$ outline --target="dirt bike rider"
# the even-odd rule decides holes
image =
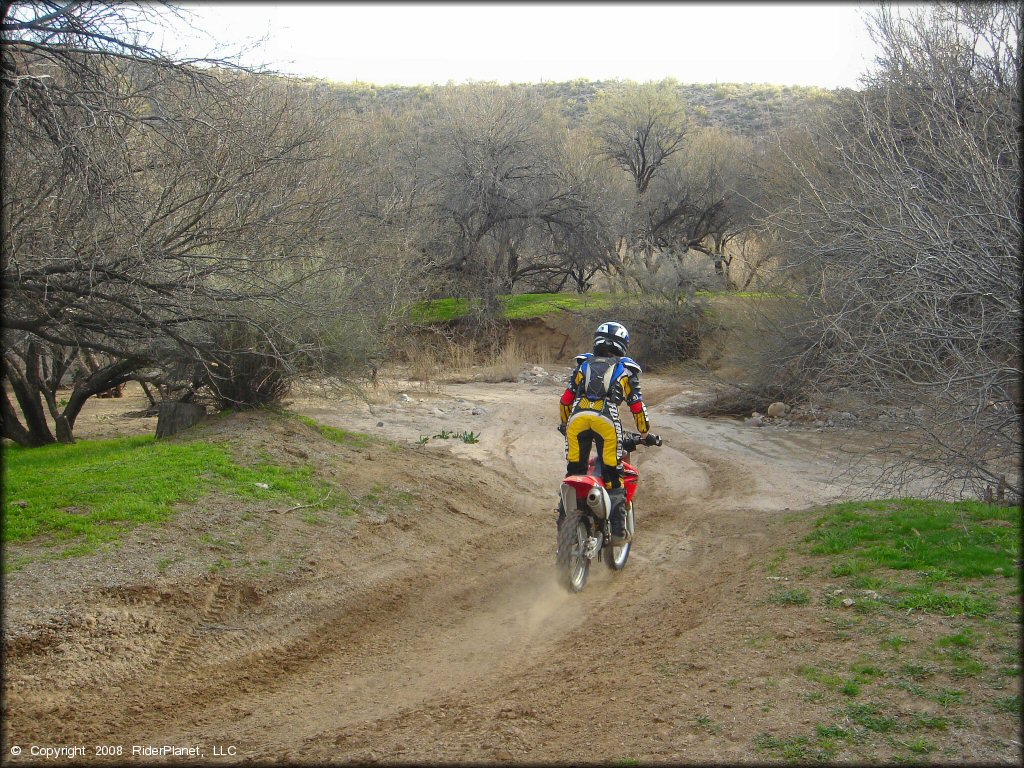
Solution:
[[[639,380],[640,366],[626,355],[629,342],[628,330],[621,324],[616,322],[604,322],[595,331],[593,352],[580,354],[575,358],[576,366],[569,378],[569,383],[560,400],[561,430],[566,438],[567,475],[586,474],[591,448],[595,442],[601,463],[602,479],[611,499],[610,525],[613,546],[621,546],[629,537],[625,528],[626,500],[623,484],[622,445],[622,430],[617,407],[624,400],[633,414],[638,430],[645,438],[650,428],[647,410],[642,398]],[[559,526],[565,514],[559,503],[558,520]]]

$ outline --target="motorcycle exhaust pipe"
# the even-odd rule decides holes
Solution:
[[[592,488],[588,493],[586,499],[588,507],[600,518],[603,519],[607,517],[607,511],[605,507],[605,495],[599,488]]]

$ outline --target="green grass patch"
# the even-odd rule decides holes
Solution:
[[[952,647],[963,648],[974,648],[977,644],[977,634],[971,627],[964,627],[956,632],[938,639],[936,644],[942,648],[948,648]]]
[[[843,728],[838,726],[826,726],[818,724],[815,729],[817,736],[825,738],[840,739],[849,739],[851,734]]]
[[[290,414],[301,422],[315,429],[324,437],[330,441],[341,445],[358,448],[365,448],[370,446],[373,440],[369,435],[320,424],[313,419],[299,414]]]
[[[847,696],[854,697],[860,695],[860,687],[873,682],[878,678],[886,677],[886,672],[880,668],[868,662],[858,662],[850,666],[850,672],[852,676],[843,681],[840,692]]]
[[[779,567],[788,559],[788,553],[784,550],[778,550],[766,564],[766,570],[769,574],[778,575],[779,573]]]
[[[830,574],[835,577],[844,577],[853,576],[864,571],[866,567],[858,561],[853,561],[848,559],[844,559],[830,565]]]
[[[947,707],[963,703],[964,691],[956,689],[944,688],[936,693],[928,695],[928,698],[944,707]]]
[[[48,545],[69,545],[60,556],[75,556],[93,551],[98,544],[116,540],[121,534],[140,524],[155,524],[169,518],[177,504],[195,502],[204,492],[215,490],[237,498],[258,500],[289,499],[299,503],[317,504],[329,492],[327,487],[312,477],[312,467],[285,468],[267,463],[245,468],[234,463],[226,446],[203,441],[157,441],[152,435],[104,440],[79,441],[70,445],[53,445],[28,449],[15,446],[4,448],[5,472],[3,537],[9,542],[37,539]]]
[[[978,675],[985,670],[985,665],[963,648],[947,648],[942,654],[949,666],[949,674],[955,677],[973,677]]]
[[[991,705],[997,712],[1001,712],[1017,716],[1020,716],[1022,709],[1022,703],[1021,696],[1018,694],[992,700]]]
[[[53,445],[27,449],[15,445],[4,449],[5,475],[3,536],[6,541],[20,541],[47,534],[56,539],[68,539],[83,535],[98,540],[116,537],[119,523],[159,522],[169,515],[175,503],[195,500],[201,492],[204,478],[225,470],[232,465],[225,450],[207,443],[157,442],[151,435],[113,440],[80,441],[70,445]]]
[[[887,608],[975,618],[990,616],[998,609],[994,590],[1016,571],[1015,563],[1019,557],[1019,515],[1014,509],[975,502],[948,503],[930,500],[894,499],[840,504],[825,508],[815,521],[813,530],[804,540],[810,555],[831,556],[830,572],[833,577],[846,577],[852,589],[876,591],[878,596],[855,596],[854,611],[861,614],[878,612]],[[829,608],[838,608],[841,599],[833,596],[825,599]],[[969,666],[963,666],[962,673],[970,674]],[[969,642],[967,634],[959,641]]]
[[[700,715],[695,718],[695,722],[707,731],[710,735],[717,735],[721,733],[721,727],[717,724],[707,715]]]
[[[807,665],[803,665],[798,668],[798,673],[807,680],[821,684],[831,688],[837,688],[842,684],[842,680],[839,675],[819,669],[813,666]]]
[[[881,733],[886,733],[897,730],[899,726],[898,720],[886,714],[882,705],[875,703],[860,703],[856,704],[850,703],[842,710],[842,714],[853,722],[866,730]]]
[[[905,744],[906,748],[915,754],[923,755],[935,750],[935,746],[930,743],[922,736],[917,736],[909,742]]]
[[[943,731],[947,730],[949,723],[947,718],[926,713],[916,713],[912,715],[910,724],[911,728],[915,730],[923,728],[925,729]]]
[[[890,650],[899,654],[903,647],[909,643],[909,638],[902,635],[893,635],[882,639],[878,642],[881,648]]]
[[[876,678],[882,677],[886,674],[884,670],[870,662],[861,661],[855,663],[850,666],[850,670],[853,674],[856,681],[863,683],[868,682]]]
[[[546,316],[564,310],[577,311],[608,306],[614,301],[614,295],[594,292],[585,294],[551,293],[506,295],[499,297],[503,310],[503,316],[507,319],[527,319]],[[471,307],[470,300],[462,298],[445,298],[417,303],[410,308],[410,318],[415,323],[430,323],[450,321],[469,314]]]
[[[767,599],[768,603],[781,605],[805,605],[810,601],[807,589],[790,589],[773,593]]]
[[[818,734],[814,737],[802,736],[796,736],[784,738],[775,736],[771,734],[759,734],[754,739],[754,746],[756,751],[770,753],[777,759],[792,763],[815,762],[825,762],[834,758],[839,749],[837,737]]]
[[[912,680],[920,682],[933,676],[938,671],[933,665],[923,662],[914,661],[903,664],[900,669],[901,673]]]
[[[978,591],[969,587],[955,592],[939,592],[928,585],[897,587],[897,595],[891,601],[894,606],[903,610],[913,609],[929,613],[936,613],[948,616],[959,616],[982,617],[992,614],[996,604],[993,596]]]
[[[843,555],[836,576],[880,568],[921,571],[930,579],[969,578],[992,575],[1011,576],[1014,562],[1019,556],[1019,513],[1017,509],[974,502],[943,502],[928,500],[898,499],[838,504],[827,508],[815,523],[815,529],[808,537],[811,554]]]

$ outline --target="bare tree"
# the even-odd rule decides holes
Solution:
[[[691,250],[707,255],[723,280],[729,285],[728,269],[731,258],[726,252],[726,246],[737,237],[749,231],[753,225],[752,192],[747,183],[753,149],[750,141],[721,129],[709,128],[692,132],[684,148],[654,181],[641,207],[645,220],[645,235],[655,254],[681,255]],[[647,265],[649,270],[658,268],[655,263]]]
[[[478,86],[449,91],[440,99],[428,141],[433,147],[433,226],[423,248],[463,294],[480,300],[481,318],[499,314],[498,295],[512,291],[518,282],[541,275],[584,275],[588,266],[608,258],[612,247],[597,213],[584,197],[586,168],[566,154],[567,129],[563,121],[536,101],[526,90]]]
[[[221,69],[202,71],[167,60],[133,40],[131,20],[118,5],[37,3],[4,7],[3,74],[9,102],[4,114],[3,287],[5,301],[3,378],[15,395],[27,424],[21,424],[5,390],[0,398],[5,435],[33,445],[54,440],[42,418],[44,400],[57,424],[57,439],[68,440],[83,401],[94,394],[157,368],[218,393],[221,404],[232,401],[239,376],[251,380],[251,366],[257,358],[268,367],[268,398],[280,391],[272,378],[310,362],[324,347],[308,332],[345,309],[341,304],[302,306],[300,286],[313,277],[334,270],[321,230],[342,202],[323,167],[332,117],[302,86],[286,86],[245,73]],[[63,412],[54,407],[54,390],[80,349],[106,353],[108,364],[78,380]],[[244,358],[246,374],[232,368]]]
[[[588,115],[603,156],[628,173],[633,181],[637,195],[643,195],[662,166],[683,147],[688,128],[683,104],[668,82],[661,83],[624,84],[601,95]]]
[[[621,195],[620,240],[624,271],[641,289],[648,273],[653,276],[669,262],[677,262],[691,250],[708,255],[724,281],[729,284],[727,244],[752,226],[750,195],[744,184],[753,150],[751,141],[718,128],[692,129],[678,94],[670,80],[659,83],[621,84],[598,100],[586,122],[599,154],[626,174],[632,185],[634,195]],[[683,279],[694,271],[675,266],[672,270]]]
[[[949,492],[966,493],[1009,474],[1008,486],[1019,495],[1021,339],[1020,8],[1014,3],[942,4],[898,13],[884,6],[874,17],[873,33],[884,54],[862,92],[849,94],[830,122],[789,149],[791,203],[770,219],[812,296],[813,322],[821,331],[805,354],[823,362],[822,388],[847,387],[884,403],[901,405],[902,424],[889,431],[887,444],[902,458],[889,460],[893,478],[903,479],[909,466],[928,473]]]

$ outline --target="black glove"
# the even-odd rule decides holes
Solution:
[[[659,435],[648,434],[643,442],[647,446],[662,446],[662,440]]]
[[[566,425],[561,423],[558,427],[558,431],[564,436],[566,433]]]

